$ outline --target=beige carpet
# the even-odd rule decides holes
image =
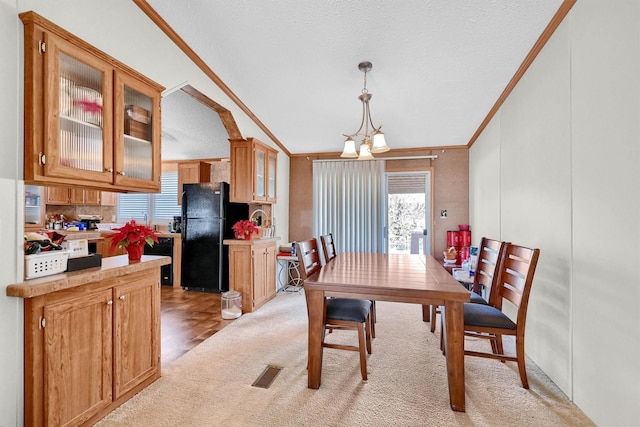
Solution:
[[[421,308],[415,305],[383,302],[377,304],[376,338],[373,342],[373,354],[368,357],[369,381],[361,382],[357,353],[325,348],[321,386],[319,390],[308,390],[306,370],[307,319],[304,292],[280,295],[254,313],[243,316],[177,360],[163,371],[163,377],[110,414],[97,425],[102,426],[436,426],[588,426],[594,425],[532,362],[528,363],[530,390],[522,389],[515,363],[465,357],[466,393],[466,413],[455,413],[449,408],[445,361],[439,349],[439,334],[430,333],[429,324],[421,321]],[[269,363],[284,367],[268,390],[250,386]],[[357,337],[349,331],[335,331],[330,339],[353,341]],[[468,344],[488,348],[489,343],[482,341]]]

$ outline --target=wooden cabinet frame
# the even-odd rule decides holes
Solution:
[[[230,140],[231,146],[231,166],[230,201],[244,203],[257,203],[272,204],[277,202],[276,186],[277,166],[277,151],[253,138],[248,138],[244,140]],[[269,191],[271,182],[273,185],[272,192]]]
[[[229,246],[229,287],[242,293],[242,311],[245,313],[254,311],[276,295],[276,259],[277,251],[276,240],[270,239],[260,239],[249,241],[233,241]]]
[[[160,377],[160,267],[25,299],[24,304],[25,344],[24,350],[25,372],[25,424],[33,426],[71,424],[76,425],[95,422],[145,387]],[[80,393],[83,399],[75,399]]]
[[[25,58],[24,97],[25,106],[24,165],[24,178],[26,183],[40,185],[54,184],[121,192],[132,191],[160,192],[160,136],[161,132],[160,113],[161,86],[70,33],[33,12],[26,12],[19,15],[24,24]],[[60,67],[57,56],[61,52],[90,66],[102,73],[102,170],[77,169],[70,165],[62,165],[59,160],[60,120]],[[151,164],[151,177],[147,179],[132,178],[123,174],[124,106],[123,92],[125,85],[149,97],[152,103],[151,120],[151,158],[147,159]]]

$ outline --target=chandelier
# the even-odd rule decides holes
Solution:
[[[372,69],[372,62],[361,62],[358,66],[359,70],[364,73],[364,86],[361,94],[358,98],[362,103],[362,120],[359,129],[354,133],[349,135],[345,134],[343,135],[348,138],[345,141],[344,149],[341,155],[342,158],[358,158],[358,160],[368,160],[373,159],[372,153],[382,153],[390,150],[385,141],[384,134],[380,131],[381,125],[376,128],[372,121],[370,111],[369,102],[372,96],[368,91],[366,86],[367,82],[366,78],[367,72]],[[356,150],[355,139],[355,138],[362,137],[358,153]]]

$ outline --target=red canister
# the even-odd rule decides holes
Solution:
[[[460,231],[456,230],[452,231],[447,231],[447,247],[456,246],[462,246],[462,241],[460,233]]]
[[[467,246],[462,246],[460,247],[456,247],[457,251],[457,255],[456,262],[458,264],[460,264],[470,257],[470,248]]]
[[[460,241],[459,245],[462,246],[471,246],[471,231],[459,231],[460,237]]]

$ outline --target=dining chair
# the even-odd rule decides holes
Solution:
[[[334,259],[337,255],[334,238],[332,233],[320,236],[325,262],[327,263]],[[376,307],[375,300],[371,300],[371,314],[370,312],[371,319],[372,337],[376,338],[375,337],[375,324],[377,320],[376,317]]]
[[[492,304],[492,290],[497,279],[497,273],[498,264],[501,258],[507,243],[485,237],[483,237],[480,242],[477,265],[475,271],[470,302],[482,304]],[[431,332],[435,332],[435,323],[436,315],[439,311],[437,306],[431,305]],[[486,301],[482,296],[483,291],[487,297]]]
[[[464,355],[497,359],[503,361],[513,361],[517,363],[522,384],[525,389],[529,388],[526,370],[524,347],[525,326],[530,292],[539,256],[540,250],[507,243],[500,260],[497,274],[498,278],[494,284],[488,304],[465,303],[463,307],[465,336],[489,339],[492,343],[492,353],[465,350]],[[515,337],[516,356],[504,355],[502,339],[504,335]],[[503,300],[509,300],[517,309],[515,321],[502,312]]]
[[[332,233],[320,236],[325,262],[325,263],[330,261],[336,257],[337,253],[336,254],[335,244]]]
[[[325,304],[325,329],[336,330],[356,330],[358,334],[358,346],[325,342],[324,335],[322,341],[322,347],[353,351],[359,352],[361,376],[364,381],[368,380],[367,371],[366,353],[371,354],[371,345],[372,333],[370,312],[371,308],[371,301],[365,300],[342,298],[327,298]],[[296,242],[296,251],[304,278],[316,273],[322,268],[316,238],[304,241]]]

